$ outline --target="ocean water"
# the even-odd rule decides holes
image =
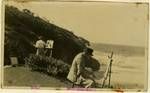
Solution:
[[[114,51],[112,67],[111,81],[111,85],[115,88],[132,89],[142,89],[144,90],[147,86],[147,56],[146,56],[144,48],[140,48],[134,47],[138,49],[135,51],[136,49],[132,50],[133,47],[127,47],[127,49],[126,50],[124,46],[124,51],[120,51],[119,53],[119,50],[121,50],[121,46],[120,49],[117,50],[117,52],[116,54],[114,49],[113,53]],[[93,48],[95,51],[94,50],[94,55],[93,57],[99,60],[99,61],[101,65],[101,69],[100,67],[99,71],[95,72],[95,76],[96,76],[95,80],[101,84],[102,84],[103,80],[104,75],[105,77],[107,67],[110,61],[111,60],[107,57],[109,56],[111,52],[107,52],[101,51],[102,48],[98,50]],[[113,51],[114,47],[114,45],[112,49]],[[129,53],[130,53],[130,55],[126,55]],[[108,83],[107,81],[106,84]],[[139,49],[141,50],[138,50]]]

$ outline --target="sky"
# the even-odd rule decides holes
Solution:
[[[75,35],[80,36],[90,41],[91,42],[98,43],[117,44],[122,45],[141,46],[145,46],[147,45],[148,25],[148,5],[146,4],[141,4],[137,5],[133,3],[123,3],[103,2],[39,2],[17,3],[13,2],[9,2],[10,5],[14,5],[20,9],[25,9],[25,8],[30,10],[37,15],[43,18],[45,18],[56,25],[72,31]]]

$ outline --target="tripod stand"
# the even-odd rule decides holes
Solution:
[[[108,88],[112,87],[110,85],[111,77],[111,73],[113,58],[112,60],[113,55],[113,51],[111,54],[112,55],[107,57],[111,60],[110,61],[109,64],[107,68],[105,76],[102,84],[102,89],[105,85],[105,81],[108,79],[106,78],[109,78],[108,81],[109,79],[108,84]]]

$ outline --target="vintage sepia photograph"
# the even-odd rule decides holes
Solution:
[[[89,90],[98,91],[105,90],[110,91],[112,90],[120,92],[125,91],[147,91],[148,85],[148,42],[149,20],[149,4],[145,2],[123,2],[85,1],[73,1],[75,2],[67,1],[64,2],[47,0],[48,1],[40,1],[20,2],[17,0],[7,0],[3,2],[4,8],[4,57],[2,71],[3,71],[2,78],[2,88],[13,88],[17,89],[21,88],[42,89],[65,90]]]

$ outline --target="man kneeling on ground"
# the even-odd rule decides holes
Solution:
[[[84,85],[85,88],[88,88],[93,87],[95,82],[93,81],[95,80],[90,77],[86,77],[88,76],[84,74],[86,74],[85,65],[88,60],[89,62],[92,55],[93,55],[92,52],[93,54],[93,49],[89,48],[85,48],[87,49],[84,49],[84,51],[76,55],[74,59],[68,75],[67,78],[69,80],[72,82],[74,83],[72,84],[80,85]]]

